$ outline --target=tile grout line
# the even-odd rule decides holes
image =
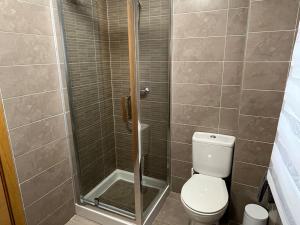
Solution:
[[[219,110],[218,127],[218,133],[220,133],[221,120],[221,116],[222,110],[221,110],[223,94],[224,75],[225,67],[226,52],[227,48],[227,38],[228,32],[229,14],[229,0],[227,0],[227,9],[226,14],[227,12],[226,19],[225,37],[224,44],[223,57],[222,68],[222,72],[221,79],[222,77],[221,84],[221,89],[219,103]]]

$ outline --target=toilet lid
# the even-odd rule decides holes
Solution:
[[[193,210],[201,213],[205,213],[209,214],[217,212],[223,209],[227,205],[228,201],[228,194],[225,182],[220,178],[213,177],[199,174],[195,174],[185,183],[181,191],[181,197],[185,204]]]

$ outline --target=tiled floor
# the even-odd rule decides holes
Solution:
[[[67,225],[101,225],[94,222],[88,220],[82,217],[76,215],[72,218],[71,219],[68,223],[64,224]]]
[[[177,193],[171,192],[163,206],[159,214],[153,223],[153,225],[188,225],[189,221],[189,219],[187,215],[184,210],[184,209],[180,200],[180,195]],[[78,216],[74,216],[66,225],[99,225],[97,224],[89,221],[82,218]]]

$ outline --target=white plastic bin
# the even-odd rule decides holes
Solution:
[[[256,204],[247,204],[245,208],[243,221],[243,225],[265,225],[267,224],[268,216],[268,211],[264,208]]]

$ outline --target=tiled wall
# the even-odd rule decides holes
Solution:
[[[261,1],[249,0],[221,0],[208,2],[192,0],[183,1],[174,0],[174,46],[172,84],[173,93],[172,108],[172,186],[174,191],[179,191],[183,183],[190,177],[191,159],[191,139],[194,131],[216,132],[238,136],[234,158],[231,192],[230,219],[237,223],[242,221],[244,207],[246,203],[256,202],[257,188],[268,166],[283,96],[294,38],[298,8],[298,0],[288,0],[284,2],[277,0],[267,0]]]
[[[236,222],[241,222],[242,218],[242,213],[245,203],[256,201],[257,188],[269,164],[269,161],[276,132],[278,119],[281,108],[290,59],[294,41],[298,8],[299,0],[288,0],[283,3],[279,0],[272,0],[258,1],[250,0],[249,22],[247,32],[247,39],[245,53],[244,71],[243,71],[239,118],[239,127],[233,168],[232,199],[231,216]]]
[[[79,162],[79,179],[81,186],[81,194],[85,194],[98,184],[104,177],[112,172],[116,167],[116,160],[114,134],[113,110],[111,80],[110,59],[106,0],[92,1],[66,0],[62,2],[63,12],[66,52],[68,63],[68,75],[70,83],[70,92],[71,106],[77,147],[76,151],[78,155]]]
[[[62,101],[63,97],[59,80],[59,75],[51,19],[50,3],[46,0],[34,1],[23,1],[11,0],[1,2],[0,17],[0,86],[15,163],[28,225],[61,225],[65,224],[74,213],[74,207],[72,177],[72,173],[70,165],[68,143],[65,128],[65,107]]]
[[[191,146],[193,132],[197,131],[212,132],[225,134],[236,135],[238,127],[239,99],[243,66],[243,61],[246,33],[248,10],[248,1],[230,1],[226,0],[210,1],[204,1],[188,0],[186,1],[174,0],[173,29],[173,61],[172,84],[172,152],[171,156],[172,160],[172,187],[174,191],[180,191],[181,187],[186,180],[190,177],[192,164],[191,162],[192,158]]]

